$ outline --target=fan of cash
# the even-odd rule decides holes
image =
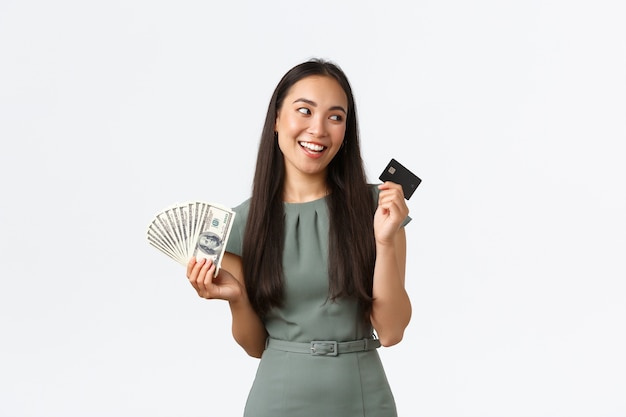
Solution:
[[[149,244],[181,264],[186,266],[191,257],[211,259],[216,266],[215,276],[217,274],[221,265],[222,258],[232,226],[235,214],[231,209],[223,206],[205,202],[186,202],[168,207],[156,214],[147,229],[147,239]]]

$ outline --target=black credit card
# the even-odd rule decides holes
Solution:
[[[382,182],[389,181],[402,185],[402,187],[405,199],[409,200],[412,195],[421,182],[421,179],[397,161],[392,158],[385,169],[382,173],[379,178]]]

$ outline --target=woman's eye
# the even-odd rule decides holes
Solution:
[[[344,118],[340,115],[333,115],[329,118],[332,120],[337,121],[342,121],[343,119]]]
[[[297,109],[297,111],[301,113],[306,115],[310,115],[311,113],[309,109],[305,107],[302,107]]]

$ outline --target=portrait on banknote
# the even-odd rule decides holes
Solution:
[[[149,244],[179,263],[186,266],[191,257],[210,259],[215,263],[216,267],[215,275],[217,275],[221,264],[222,256],[226,246],[235,214],[231,209],[224,206],[212,203],[195,201],[179,204],[175,204],[162,210],[155,215],[148,226],[146,236]]]

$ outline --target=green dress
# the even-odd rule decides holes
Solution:
[[[340,354],[336,356],[316,356],[267,348],[263,354],[245,406],[244,417],[396,417],[397,413],[393,396],[377,351],[373,350]],[[326,198],[304,203],[285,203],[285,239],[283,265],[285,289],[284,307],[272,309],[263,320],[270,338],[286,341],[307,342],[318,340],[344,342],[372,337],[372,326],[364,326],[360,320],[356,301],[352,299],[341,299],[335,302],[327,301],[328,287],[328,238],[329,220]],[[226,250],[241,256],[243,234],[249,208],[249,199],[235,208],[236,216]]]

